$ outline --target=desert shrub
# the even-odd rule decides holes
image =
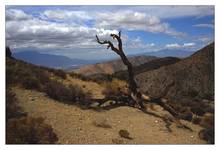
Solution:
[[[9,60],[7,61],[6,72],[6,83],[9,84],[21,84],[24,88],[33,89],[39,89],[41,85],[42,85],[49,80],[49,76],[50,75],[46,74],[46,71],[41,69],[36,66],[31,65],[17,60]]]
[[[199,137],[202,139],[207,141],[207,143],[212,144],[214,144],[214,128],[204,128],[206,129],[202,129],[199,133]]]
[[[52,69],[52,73],[56,76],[57,76],[63,79],[66,79],[67,75],[66,74],[63,70],[59,69]]]
[[[103,85],[105,88],[102,93],[107,97],[118,96],[120,96],[127,92],[127,90],[125,86],[125,85],[120,84],[120,81],[117,79],[113,79],[112,82],[105,82]]]
[[[124,138],[132,140],[131,139],[133,138],[130,137],[130,133],[126,130],[121,130],[118,132],[120,136]]]
[[[85,76],[84,75],[72,72],[68,74],[73,78],[77,78],[80,79],[84,81],[89,81],[90,79]]]
[[[28,76],[24,76],[21,80],[22,82],[22,86],[23,84],[24,88],[31,89],[39,89],[40,87],[40,81],[35,77]]]
[[[104,82],[112,82],[113,78],[113,76],[112,75],[100,73],[101,74],[96,74],[88,76],[87,78],[91,81],[96,82],[100,84]]]
[[[180,115],[182,119],[190,121],[192,121],[193,117],[192,111],[191,113],[189,109],[184,109],[186,110],[182,111]]]
[[[201,118],[199,117],[194,117],[192,120],[193,123],[196,124],[200,124],[201,120]]]
[[[21,118],[17,119],[19,118],[10,119],[7,123],[6,128],[6,143],[9,144],[50,144],[54,143],[59,140],[58,139],[57,136],[54,132],[51,126],[47,124],[45,124],[43,119],[42,118],[22,117]]]
[[[89,92],[84,92],[82,87],[81,87],[77,85],[69,85],[69,89],[72,95],[72,98],[73,96],[75,100],[89,99],[91,97],[91,93]]]
[[[6,120],[7,122],[10,118],[19,117],[22,113],[21,114],[21,109],[17,104],[17,99],[15,93],[13,92],[12,91],[10,88],[7,88],[6,91]]]
[[[45,87],[45,91],[49,97],[50,97],[57,100],[62,101],[73,101],[74,99],[73,95],[72,97],[72,93],[69,89],[69,88],[62,84],[62,83],[55,80],[52,80],[46,84]]]
[[[41,84],[44,84],[50,81],[50,74],[46,71],[41,70],[39,69],[35,69],[34,71],[35,77],[39,80]]]
[[[202,118],[201,121],[200,125],[201,125],[206,128],[210,128],[214,126],[214,115],[210,113],[206,113]]]
[[[87,93],[83,91],[83,90],[80,86],[76,85],[72,85],[66,86],[62,84],[62,83],[55,80],[51,80],[50,82],[46,84],[45,88],[45,92],[46,92],[48,96],[54,99],[64,102],[72,103],[78,101],[82,101],[89,98],[91,94],[88,91]]]
[[[213,144],[214,142],[214,115],[209,113],[206,113],[202,118],[200,122],[200,125],[204,127],[204,129],[199,132],[199,137],[202,139],[206,140],[208,143]]]
[[[205,114],[205,111],[203,105],[202,105],[198,103],[196,106],[191,107],[191,111],[195,114],[201,116]]]

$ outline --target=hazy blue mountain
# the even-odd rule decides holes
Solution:
[[[42,66],[56,68],[63,68],[63,69],[71,67],[73,68],[77,68],[83,65],[96,63],[99,61],[95,60],[90,60],[74,59],[68,58],[70,57],[62,56],[58,55],[46,54],[39,53],[35,51],[24,51],[22,52],[14,53],[13,56],[14,57],[18,59],[20,59],[30,63]]]
[[[167,49],[158,51],[152,52],[143,53],[148,56],[164,57],[181,57],[179,58],[187,57],[193,54],[195,52],[190,51],[178,50],[170,50]]]

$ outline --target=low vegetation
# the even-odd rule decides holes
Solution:
[[[6,133],[6,143],[9,144],[50,144],[54,143],[59,140],[58,139],[57,136],[54,132],[51,126],[47,124],[45,124],[43,118],[42,118],[23,117],[19,118],[15,118],[11,119],[7,122]]]
[[[82,88],[80,86],[76,85],[72,85],[66,86],[60,82],[59,82],[55,80],[52,80],[46,84],[45,87],[45,94],[46,92],[48,96],[56,100],[63,102],[70,103],[74,103],[81,100],[87,99],[89,98],[91,94],[87,92],[84,92]]]
[[[204,129],[203,129],[199,132],[199,136],[200,138],[205,140],[210,144],[214,144],[214,138],[215,136],[214,132],[215,134],[214,125],[214,115],[209,113],[206,113],[202,118],[200,122],[200,125],[204,127]]]
[[[17,99],[15,93],[8,87],[6,90],[6,144],[50,144],[54,143],[58,140],[57,136],[54,132],[52,127],[51,126],[44,123],[43,118],[35,118],[27,116],[27,114],[23,112],[21,108],[19,107],[17,103]]]
[[[10,89],[12,88],[7,88],[6,91],[6,121],[7,121],[12,118],[16,118],[22,115],[22,113],[21,109],[17,104],[17,99],[15,93]]]
[[[126,83],[121,81],[117,79],[114,79],[110,82],[106,82],[102,83],[102,86],[106,89],[103,92],[103,93],[106,97],[119,96],[124,95],[122,94],[128,93],[127,83],[126,85]]]
[[[129,140],[134,139],[130,137],[130,133],[126,130],[122,129],[124,130],[121,130],[118,132],[121,137],[128,139],[131,139]]]

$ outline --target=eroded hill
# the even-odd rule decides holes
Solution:
[[[72,71],[79,74],[83,74],[85,76],[97,74],[112,74],[118,71],[125,70],[126,70],[126,67],[121,60],[115,60],[106,62],[102,63],[98,63],[98,64],[84,66],[78,69]],[[134,56],[129,58],[130,62],[134,65],[132,66],[138,66],[145,63],[150,61],[154,59],[156,59],[156,57],[152,56]]]
[[[156,97],[161,94],[168,99],[177,100],[185,98],[202,99],[214,100],[214,42],[195,53],[191,56],[184,59],[174,64],[162,67],[155,70],[144,72],[137,75],[136,78],[141,90],[147,94]]]

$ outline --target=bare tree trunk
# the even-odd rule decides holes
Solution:
[[[98,36],[96,35],[97,42],[100,44],[105,44],[107,45],[107,49],[110,48],[111,48],[111,50],[118,54],[123,62],[127,67],[129,78],[129,88],[131,92],[131,97],[142,110],[145,110],[145,108],[143,104],[143,102],[150,103],[155,103],[159,105],[169,112],[175,117],[178,118],[179,116],[179,114],[170,106],[168,104],[166,100],[161,98],[163,95],[157,98],[152,98],[143,94],[138,90],[137,85],[135,81],[133,69],[132,65],[127,58],[123,51],[121,37],[121,33],[120,31],[118,35],[114,34],[110,34],[110,36],[114,39],[116,39],[118,43],[118,47],[115,47],[111,41],[103,40],[105,41],[100,41]],[[164,90],[167,92],[168,89]]]
[[[117,53],[120,57],[123,62],[127,67],[129,79],[129,88],[131,92],[131,96],[133,100],[137,103],[137,105],[143,109],[144,107],[143,102],[142,104],[141,93],[138,91],[137,86],[137,85],[135,81],[133,69],[132,65],[128,59],[127,58],[123,51],[121,37],[121,33],[120,31],[118,35],[114,34],[110,34],[110,36],[118,41],[118,47],[114,47],[114,46],[111,41],[100,41],[97,35],[96,36],[97,42],[100,44],[108,44],[106,49],[111,48],[111,50]]]

